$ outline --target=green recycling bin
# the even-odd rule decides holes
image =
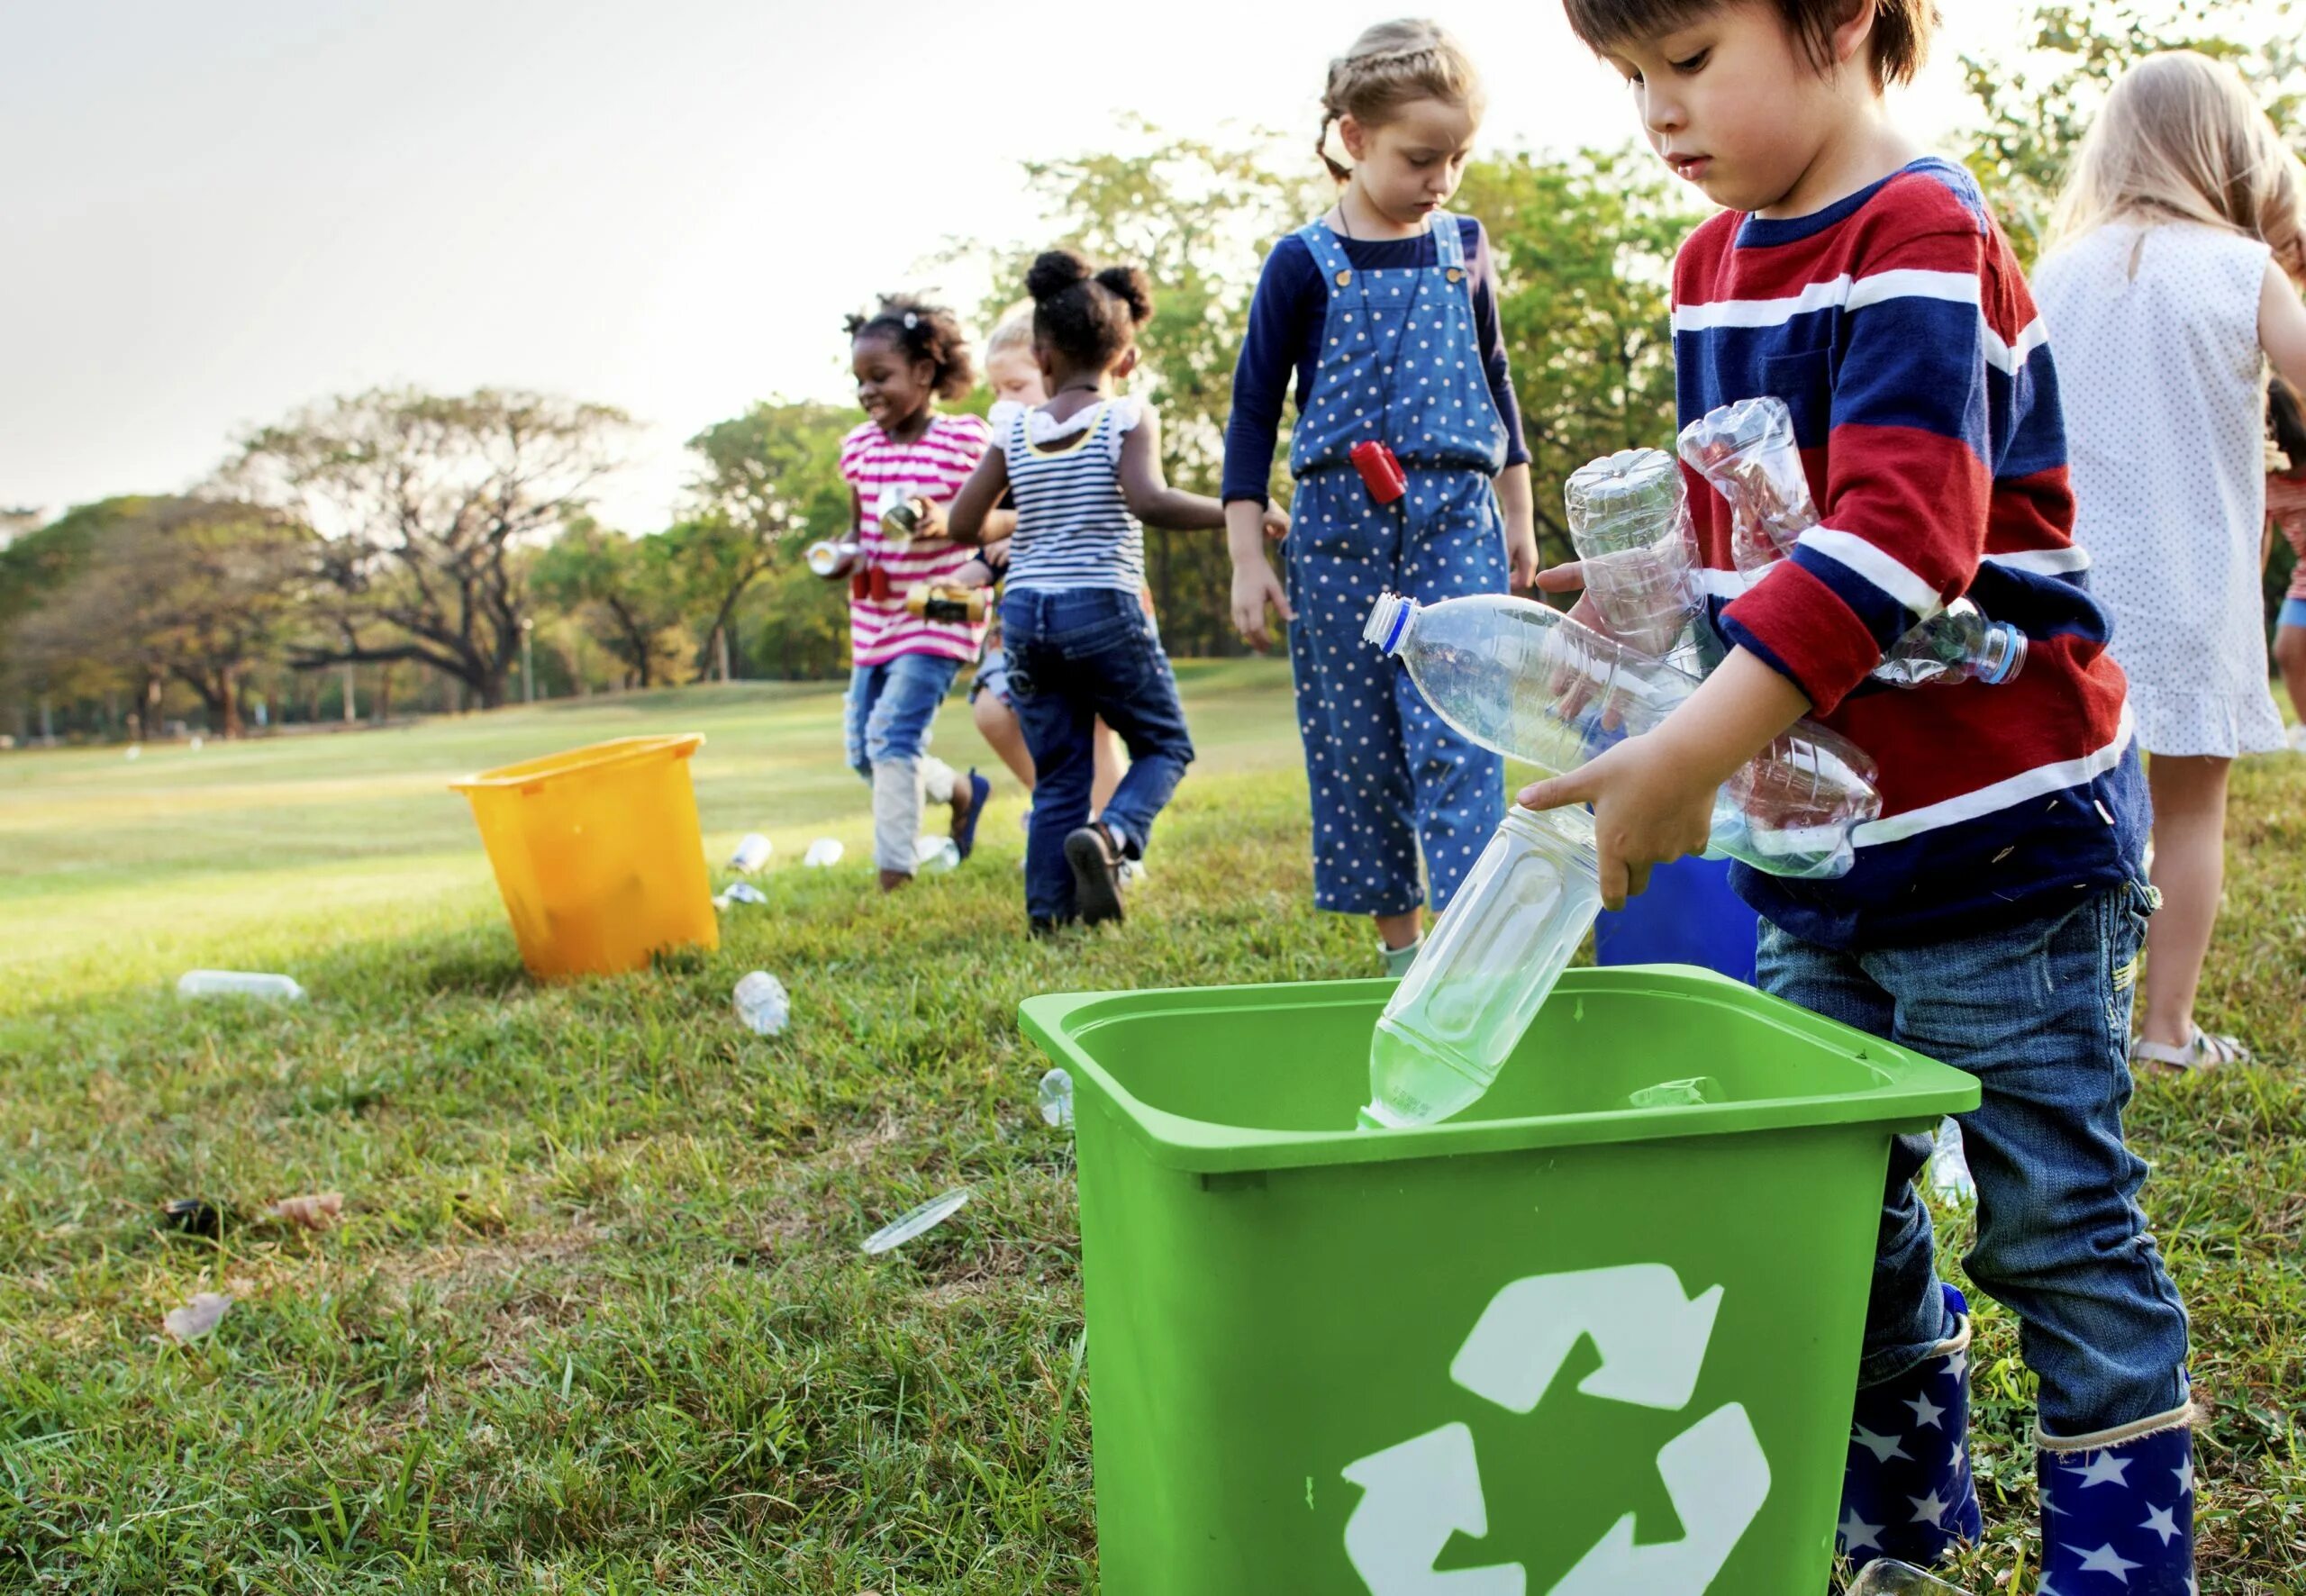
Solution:
[[[1655,966],[1567,973],[1488,1096],[1459,1120],[1414,1130],[1357,1132],[1370,1033],[1393,985],[1380,981],[1036,997],[1021,1005],[1022,1026],[1073,1076],[1103,1596],[1811,1596],[1826,1590],[1888,1139],[1976,1105],[1975,1079],[1704,971]]]

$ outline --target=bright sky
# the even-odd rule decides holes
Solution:
[[[921,268],[948,238],[1036,241],[1040,229],[1018,163],[1111,145],[1116,113],[1135,112],[1177,133],[1264,125],[1312,138],[1325,60],[1383,13],[1201,0],[1065,9],[893,0],[871,6],[767,0],[146,0],[41,4],[0,8],[0,503],[58,509],[113,492],[177,490],[204,476],[237,433],[321,396],[392,383],[456,392],[483,385],[534,387],[622,406],[649,426],[605,518],[633,531],[662,526],[688,474],[685,438],[767,396],[846,398],[844,313],[895,287],[938,287],[971,304],[983,287]],[[1462,0],[1439,13],[1482,63],[1493,96],[1485,145],[1618,143],[1634,131],[1624,95],[1545,0]],[[1942,0],[1949,27],[1927,80],[1909,95],[1908,125],[1934,140],[1964,115],[1956,56],[2011,36],[2007,0]]]

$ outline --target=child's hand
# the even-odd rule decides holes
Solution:
[[[922,507],[914,535],[917,540],[942,540],[949,536],[949,526],[945,504],[923,495],[917,501]]]
[[[1286,539],[1290,527],[1290,517],[1276,504],[1268,504],[1262,514],[1265,534],[1268,540],[1277,542]]]
[[[972,588],[990,585],[995,577],[992,569],[982,558],[972,558],[954,571],[947,580],[951,585]]]
[[[1536,572],[1533,585],[1538,591],[1548,593],[1580,592],[1582,595],[1567,612],[1571,619],[1605,637],[1615,638],[1589,598],[1582,594],[1585,585],[1581,561],[1571,561]]]
[[[1260,653],[1269,648],[1272,640],[1266,616],[1269,605],[1285,622],[1296,620],[1283,585],[1269,562],[1260,555],[1251,561],[1237,561],[1234,569],[1231,606],[1233,621],[1243,639]]]
[[[1704,850],[1709,841],[1716,784],[1691,768],[1667,739],[1649,734],[1621,742],[1575,771],[1531,784],[1516,795],[1519,804],[1541,811],[1578,803],[1592,803],[1598,857],[1598,881],[1604,907],[1615,911],[1645,889],[1654,865]]]
[[[1514,591],[1527,591],[1538,583],[1539,576],[1539,560],[1537,539],[1533,526],[1525,522],[1509,522],[1506,536],[1510,588]]]

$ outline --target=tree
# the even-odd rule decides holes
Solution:
[[[1699,220],[1651,158],[1629,149],[1556,159],[1519,152],[1470,165],[1455,208],[1484,220],[1501,278],[1499,313],[1530,449],[1541,557],[1549,565],[1572,558],[1560,488],[1571,473],[1595,457],[1634,447],[1672,448],[1676,428],[1675,371],[1668,313],[1671,259],[1681,240]]]
[[[164,680],[179,681],[201,700],[225,737],[240,735],[241,685],[250,668],[274,656],[295,622],[315,540],[308,530],[280,515],[250,504],[196,498],[161,497],[108,501],[85,513],[86,548],[69,576],[49,594],[19,629],[19,647],[51,682],[62,678],[86,692],[132,686],[136,703],[149,709]]]
[[[1050,217],[1051,237],[1026,248],[967,247],[960,254],[991,261],[998,288],[983,310],[988,322],[1020,295],[1027,265],[1043,248],[1072,247],[1099,264],[1118,260],[1145,267],[1156,285],[1156,315],[1139,338],[1146,359],[1132,387],[1160,408],[1167,472],[1178,485],[1213,494],[1219,486],[1232,370],[1263,255],[1278,238],[1330,203],[1311,157],[1279,150],[1277,135],[1260,133],[1232,145],[1164,135],[1147,122],[1123,124],[1136,152],[1095,154],[1025,164],[1026,177]],[[1182,655],[1239,652],[1239,645],[1230,623],[1230,565],[1221,533],[1148,531],[1148,572],[1168,645]]]
[[[1962,58],[1966,87],[1984,114],[1967,160],[2023,254],[2038,257],[2065,168],[2113,81],[2136,59],[2161,51],[2187,48],[2235,62],[2280,127],[2298,130],[2297,113],[2306,102],[2306,55],[2301,55],[2295,0],[2285,0],[2260,13],[2254,27],[2233,6],[2205,0],[2084,0],[2081,3],[2035,4],[2029,16],[2031,59],[1989,55]]]
[[[672,548],[664,536],[631,538],[579,516],[537,558],[530,578],[537,597],[572,614],[595,641],[623,666],[632,685],[644,689],[676,681],[688,649],[682,612],[683,585],[675,567]]]
[[[247,437],[225,477],[260,501],[286,507],[324,533],[316,562],[327,625],[298,645],[291,658],[300,669],[354,661],[419,661],[462,683],[487,707],[503,703],[526,608],[522,553],[580,511],[615,464],[614,452],[631,425],[622,411],[528,392],[482,389],[460,397],[385,389],[325,402]],[[361,635],[380,626],[382,640]]]
[[[849,413],[823,404],[771,401],[699,432],[687,446],[700,457],[701,469],[689,488],[697,513],[664,533],[686,594],[688,612],[701,639],[696,670],[703,675],[716,654],[725,660],[732,620],[747,590],[768,571],[795,562],[806,542],[847,531],[851,513],[850,490],[839,473],[839,445],[853,422]]]

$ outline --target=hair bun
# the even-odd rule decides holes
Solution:
[[[1092,279],[1090,264],[1075,251],[1055,249],[1040,254],[1027,273],[1026,285],[1029,294],[1037,304],[1045,303],[1067,290]]]
[[[1097,273],[1094,280],[1121,301],[1128,309],[1132,322],[1140,326],[1149,320],[1153,310],[1150,277],[1141,268],[1130,265],[1112,265]]]

